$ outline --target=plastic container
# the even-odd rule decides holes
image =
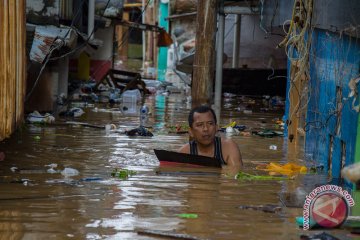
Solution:
[[[125,91],[122,95],[123,102],[133,102],[135,98],[135,102],[141,99],[141,94],[139,90],[140,89],[135,89],[133,90],[129,90]]]
[[[127,113],[136,114],[137,112],[137,102],[141,97],[140,91],[137,89],[133,90],[129,90],[125,91],[122,95],[122,103],[124,112]]]
[[[135,96],[123,96],[122,101],[122,108],[125,113],[136,114],[137,112],[137,101]]]

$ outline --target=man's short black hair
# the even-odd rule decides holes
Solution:
[[[201,106],[196,107],[191,110],[189,114],[188,119],[189,127],[192,127],[192,125],[194,121],[194,112],[201,113],[211,112],[213,116],[216,125],[217,123],[217,121],[215,113],[213,109],[208,106],[204,105],[201,105]]]

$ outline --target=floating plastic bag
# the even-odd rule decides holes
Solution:
[[[75,169],[71,168],[65,168],[62,172],[61,170],[61,174],[66,177],[79,175],[79,171]]]
[[[27,121],[31,123],[50,123],[55,122],[55,119],[51,114],[47,113],[45,115],[41,115],[38,111],[34,111],[34,112],[29,114],[27,117]]]
[[[287,163],[283,165],[271,162],[271,163],[263,165],[258,165],[256,168],[256,169],[261,170],[268,171],[270,175],[275,173],[291,176],[291,175],[295,175],[301,173],[303,174],[307,172],[307,168],[304,166],[299,165],[292,163]]]

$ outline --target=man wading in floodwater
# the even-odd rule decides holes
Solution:
[[[216,136],[218,129],[216,116],[213,110],[207,106],[200,106],[192,109],[189,114],[188,119],[190,136],[193,140],[180,148],[179,152],[183,153],[206,156],[215,158],[220,162],[228,174],[235,175],[241,169],[243,165],[240,151],[236,143],[231,139],[227,139]]]

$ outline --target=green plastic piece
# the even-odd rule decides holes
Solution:
[[[193,219],[198,218],[198,214],[190,213],[181,213],[183,214],[179,214],[176,216],[183,218]]]

